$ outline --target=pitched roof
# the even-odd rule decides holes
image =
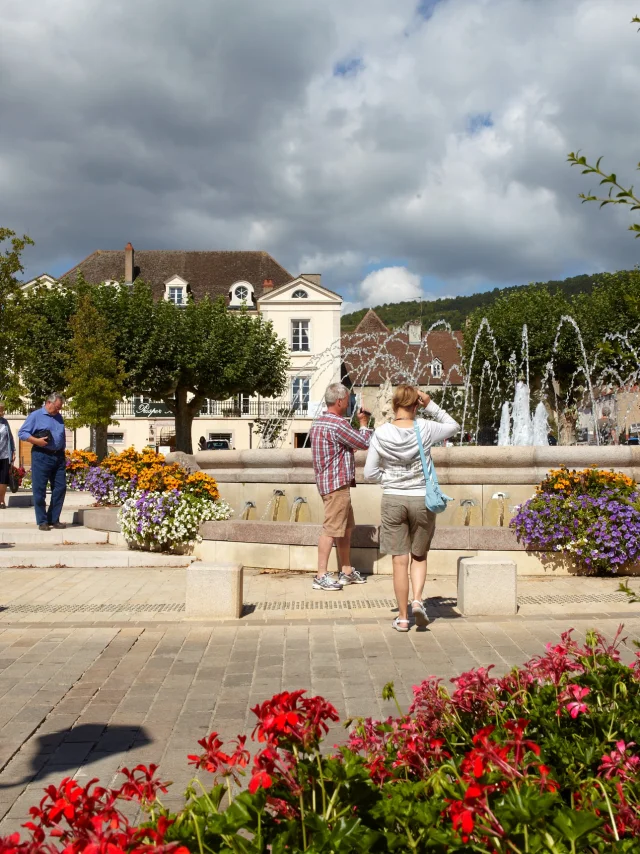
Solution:
[[[354,331],[354,332],[359,334],[380,332],[389,333],[389,329],[373,309],[369,309]]]
[[[263,293],[263,281],[271,279],[274,288],[281,287],[295,278],[265,251],[195,251],[173,250],[135,250],[134,255],[134,278],[150,284],[157,299],[164,295],[164,284],[169,277],[177,274],[188,282],[193,296],[196,300],[206,295],[227,297],[230,286],[238,281],[245,280],[254,286],[256,299]],[[89,283],[97,283],[109,280],[121,280],[125,272],[125,250],[97,250],[59,278],[73,280],[80,271]]]
[[[353,386],[380,386],[387,378],[395,385],[404,382],[419,384],[441,385],[448,380],[448,384],[459,385],[464,381],[459,366],[461,359],[459,347],[462,343],[462,333],[442,330],[433,330],[423,337],[421,344],[410,344],[407,328],[390,331],[359,332],[359,328],[355,331],[341,335],[343,377],[348,378]],[[431,377],[431,363],[436,358],[442,363],[442,377]]]

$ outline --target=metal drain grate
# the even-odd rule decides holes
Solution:
[[[184,603],[166,603],[150,604],[146,603],[140,604],[131,603],[119,604],[109,603],[107,604],[80,604],[76,605],[62,604],[46,604],[42,605],[32,604],[16,604],[0,605],[0,613],[6,612],[19,613],[113,613],[122,611],[135,613],[144,612],[182,612],[186,609]]]
[[[379,608],[388,609],[397,607],[395,599],[386,598],[366,599],[334,599],[325,598],[314,600],[280,601],[263,601],[244,607],[249,607],[256,611],[293,610],[348,610],[375,609]],[[437,599],[437,605],[447,604],[455,605],[456,599]]]
[[[612,593],[573,594],[518,596],[518,604],[569,604],[599,602],[627,602],[627,595],[619,591]]]

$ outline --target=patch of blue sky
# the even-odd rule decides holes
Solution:
[[[426,20],[428,20],[432,15],[437,5],[444,0],[419,0],[416,9],[416,15]]]
[[[472,135],[476,134],[482,131],[482,130],[493,126],[493,120],[490,112],[483,113],[479,113],[468,115],[466,124],[468,132]]]
[[[364,61],[362,57],[351,57],[338,62],[334,65],[333,74],[338,77],[354,77],[362,71],[364,70]]]

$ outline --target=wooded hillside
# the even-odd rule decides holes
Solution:
[[[569,298],[580,293],[590,293],[605,274],[584,274],[570,278],[507,288],[496,288],[490,291],[469,295],[421,302],[411,301],[385,304],[380,306],[371,306],[388,327],[394,328],[412,320],[416,320],[422,317],[422,326],[424,330],[438,320],[445,319],[455,331],[463,329],[466,320],[476,309],[488,307],[494,303],[498,297],[532,285],[544,286],[552,292],[559,292]],[[367,307],[358,311],[343,316],[341,323],[343,332],[353,331],[366,313]]]

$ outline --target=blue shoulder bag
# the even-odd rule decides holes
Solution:
[[[454,500],[441,491],[433,462],[430,454],[428,462],[426,457],[419,428],[417,422],[414,422],[414,427],[416,434],[425,480],[426,489],[425,494],[425,505],[427,509],[436,514],[443,512],[447,507],[448,502]]]

